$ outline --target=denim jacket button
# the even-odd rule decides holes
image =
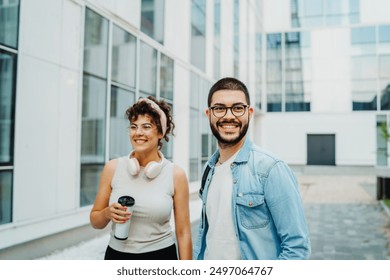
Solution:
[[[251,200],[249,203],[250,208],[251,207],[253,206],[253,202]]]
[[[239,193],[238,196],[241,197],[244,195],[241,193]]]

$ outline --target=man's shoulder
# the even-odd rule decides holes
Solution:
[[[258,172],[266,176],[267,176],[273,167],[277,164],[281,162],[283,162],[277,155],[270,151],[261,147],[256,145],[252,145],[250,152],[250,160],[251,164],[257,171]]]
[[[281,161],[280,157],[278,156],[274,153],[255,144],[253,144],[251,148],[251,152],[254,156],[259,157],[263,160],[266,160],[272,162],[276,162]]]

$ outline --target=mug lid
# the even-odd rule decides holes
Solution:
[[[129,196],[122,196],[118,199],[118,203],[119,203],[123,206],[133,206],[135,203],[135,201],[133,197]]]

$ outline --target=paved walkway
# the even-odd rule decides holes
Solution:
[[[376,200],[376,175],[359,175],[353,174],[349,176],[341,175],[301,175],[298,170],[297,175],[304,204],[306,216],[309,227],[312,246],[312,260],[364,260],[368,259],[385,260],[390,260],[390,217]],[[43,259],[102,259],[108,240],[108,235],[103,236],[64,250],[56,252]],[[200,202],[193,198],[191,205],[191,216],[196,218],[200,213]],[[197,225],[196,221],[193,225],[193,237],[196,238],[196,229]],[[327,174],[325,171],[319,174]],[[195,192],[192,197],[196,198]]]
[[[348,259],[353,260],[365,260],[369,259],[382,260],[390,260],[390,218],[376,199],[376,177],[372,175],[365,176],[361,175],[346,176],[336,175],[300,175],[298,178],[310,232],[310,237],[312,245],[312,254],[311,259],[340,260]]]

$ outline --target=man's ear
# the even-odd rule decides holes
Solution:
[[[210,110],[208,107],[205,111],[206,116],[209,117],[210,115]]]
[[[254,112],[254,109],[251,105],[248,110],[249,114],[249,118],[251,118]]]

